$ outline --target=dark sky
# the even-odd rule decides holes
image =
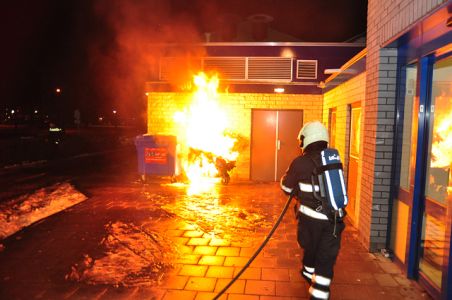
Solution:
[[[291,35],[302,41],[315,42],[342,42],[365,32],[367,1],[361,0],[194,0],[42,0],[33,1],[16,0],[2,7],[0,32],[2,37],[0,80],[1,106],[12,105],[33,108],[47,107],[58,100],[69,110],[79,107],[83,110],[101,111],[114,107],[121,110],[144,109],[139,105],[129,105],[143,102],[143,84],[146,80],[146,67],[152,55],[147,49],[152,42],[200,42],[205,31],[215,31],[230,19],[243,20],[254,14],[267,14],[273,17],[272,28]],[[61,99],[55,99],[55,87],[62,87]]]

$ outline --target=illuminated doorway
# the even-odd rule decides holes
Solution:
[[[360,102],[357,102],[351,105],[351,107],[349,134],[350,139],[349,142],[350,147],[348,165],[348,172],[347,189],[349,200],[347,208],[348,215],[355,221],[357,195],[359,179],[358,172],[359,168],[360,152],[361,120],[361,106]]]

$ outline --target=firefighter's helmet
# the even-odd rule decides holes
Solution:
[[[304,125],[301,129],[299,133],[298,138],[300,142],[300,148],[304,148],[311,144],[315,142],[322,141],[329,142],[328,132],[326,128],[321,122],[317,121],[312,121],[314,122],[309,122]]]

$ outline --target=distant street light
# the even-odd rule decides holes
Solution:
[[[56,92],[57,94],[61,93],[61,89],[60,88],[56,88]]]

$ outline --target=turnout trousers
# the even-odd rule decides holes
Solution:
[[[341,241],[341,236],[344,229],[345,225],[342,221],[336,224],[328,220],[315,219],[302,213],[298,215],[298,224],[297,237],[299,245],[304,249],[304,253],[302,261],[303,267],[301,271],[302,276],[311,284],[309,291],[312,299],[329,299],[330,284],[333,277],[334,271],[333,271],[337,256],[339,252]]]

